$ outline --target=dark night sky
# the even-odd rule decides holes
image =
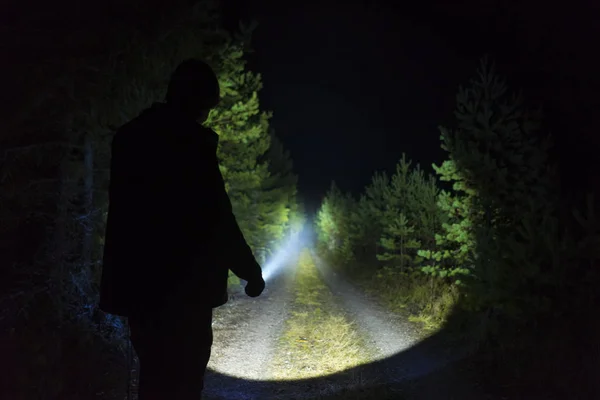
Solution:
[[[324,194],[333,178],[342,189],[358,192],[369,182],[374,170],[392,170],[403,152],[426,168],[444,157],[439,145],[438,125],[451,122],[457,88],[474,74],[480,56],[487,52],[497,60],[501,72],[508,76],[514,87],[522,87],[532,103],[543,101],[551,115],[557,109],[573,118],[593,109],[599,103],[586,100],[585,105],[573,105],[576,90],[598,88],[598,81],[582,83],[573,80],[592,68],[593,51],[589,50],[593,15],[591,8],[584,14],[572,1],[569,10],[529,2],[517,7],[506,1],[468,1],[456,3],[424,1],[408,7],[380,1],[364,2],[280,2],[262,0],[251,2],[230,1],[229,20],[256,18],[260,22],[253,41],[255,52],[249,59],[251,68],[263,74],[264,88],[260,95],[263,107],[274,111],[273,126],[291,152],[300,181],[301,195],[313,205]],[[587,127],[578,127],[589,140],[598,140],[588,132],[595,126],[590,120]],[[558,139],[570,141],[567,146],[577,146],[572,133]],[[553,131],[566,124],[566,118],[553,122]]]
[[[251,59],[251,67],[263,74],[265,88],[260,96],[264,107],[274,111],[273,126],[290,150],[300,177],[300,192],[311,200],[317,200],[327,190],[333,178],[343,189],[357,191],[367,184],[375,170],[392,169],[403,151],[416,161],[428,166],[443,154],[439,148],[439,134],[436,127],[452,109],[454,91],[462,77],[460,72],[465,64],[433,34],[415,24],[404,21],[380,7],[347,6],[343,7],[322,3],[318,6],[305,4],[279,8],[263,3],[255,4],[253,10],[261,22],[254,40],[256,52]],[[439,93],[438,87],[453,88]],[[454,73],[447,73],[449,61]]]
[[[567,4],[537,0],[464,0],[460,2],[441,0],[423,0],[413,3],[385,0],[340,1],[224,0],[227,22],[234,27],[240,19],[258,19],[259,25],[253,39],[254,53],[248,56],[250,69],[263,74],[264,87],[260,94],[263,108],[275,112],[271,123],[292,154],[302,197],[315,206],[334,179],[342,189],[358,192],[367,184],[375,170],[392,170],[403,152],[426,168],[445,157],[440,147],[438,124],[451,126],[456,92],[460,84],[466,84],[476,71],[479,58],[487,52],[495,59],[502,74],[508,77],[511,87],[522,88],[533,106],[543,102],[548,131],[555,136],[562,173],[573,186],[592,180],[600,174],[599,140],[600,124],[600,60],[597,43],[600,33],[600,2],[596,0],[572,0]],[[61,14],[54,4],[46,3],[47,12]],[[23,9],[27,4],[14,1]]]

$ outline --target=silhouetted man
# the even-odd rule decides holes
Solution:
[[[265,285],[261,271],[235,220],[216,156],[218,137],[216,133],[202,126],[210,111],[219,102],[219,86],[215,74],[207,64],[197,60],[187,60],[178,67],[171,77],[165,103],[156,103],[119,129],[113,139],[108,213],[100,301],[100,308],[106,312],[128,317],[132,342],[140,361],[140,400],[159,399],[200,399],[212,342],[212,309],[227,302],[227,282],[229,269],[247,282],[246,293],[253,297],[260,295]]]

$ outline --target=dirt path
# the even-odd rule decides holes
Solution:
[[[485,400],[452,364],[460,355],[457,351],[425,345],[430,340],[424,337],[417,327],[405,318],[391,314],[348,282],[337,275],[313,253],[313,258],[323,280],[333,295],[334,308],[343,312],[346,318],[356,322],[366,352],[370,354],[371,361],[352,369],[314,378],[281,381],[276,379],[273,369],[275,352],[286,352],[286,344],[280,341],[293,301],[291,287],[294,283],[294,268],[288,268],[288,272],[269,283],[268,288],[260,298],[252,299],[238,292],[227,305],[215,310],[213,351],[206,379],[205,396],[207,400],[328,399],[422,399],[435,400],[440,399]],[[377,390],[382,390],[384,397],[379,396]],[[337,389],[344,386],[345,394]],[[323,309],[329,305],[322,304]]]
[[[363,368],[363,373],[368,380],[377,381],[398,389],[404,399],[459,399],[463,400],[472,399],[482,400],[487,397],[480,393],[475,384],[471,382],[459,371],[453,367],[454,363],[461,360],[466,354],[465,350],[446,346],[439,340],[428,340],[415,324],[411,323],[406,317],[395,315],[387,311],[330,268],[313,251],[313,257],[323,279],[351,317],[356,321],[373,350],[374,362]]]
[[[360,291],[345,279],[327,266],[325,262],[313,253],[313,257],[323,279],[352,318],[357,321],[374,352],[374,361],[387,359],[409,348],[418,342],[421,335],[416,325],[401,317],[394,315],[369,299]],[[394,365],[391,370],[388,365],[381,371],[376,371],[378,376],[386,375],[386,381],[397,381],[426,373],[433,368],[435,361],[423,356],[410,363],[406,362],[401,365]]]
[[[290,274],[286,274],[269,283],[264,293],[259,298],[249,298],[241,291],[233,293],[233,298],[225,305],[215,310],[213,326],[214,342],[210,361],[208,365],[209,371],[206,377],[205,395],[211,399],[258,399],[265,390],[263,382],[269,381],[269,367],[272,354],[287,314],[287,303],[289,299],[288,286],[290,282]]]

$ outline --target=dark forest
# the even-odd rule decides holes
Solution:
[[[600,399],[600,322],[597,317],[600,249],[599,189],[600,161],[598,62],[593,46],[600,9],[589,1],[560,6],[535,2],[425,2],[403,6],[390,2],[293,2],[204,0],[79,2],[63,0],[53,3],[6,2],[2,5],[3,105],[0,109],[0,357],[2,364],[1,399],[210,399]],[[178,335],[149,345],[149,354],[177,353],[193,364],[195,343],[206,342],[210,357],[197,379],[203,386],[191,397],[174,386],[172,393],[138,393],[146,361],[140,361],[134,314],[108,312],[99,305],[106,276],[107,221],[119,173],[116,166],[116,134],[164,99],[177,67],[190,58],[206,62],[218,82],[218,103],[206,108],[206,117],[178,125],[216,134],[219,142],[212,154],[194,152],[183,142],[156,147],[144,133],[122,163],[154,187],[123,179],[131,194],[124,219],[138,225],[123,240],[140,255],[125,262],[139,277],[120,284],[144,311]],[[226,297],[220,304],[198,303],[211,290],[214,271],[221,271]],[[197,378],[171,354],[164,362],[178,383]],[[210,330],[210,343],[197,334],[196,315]],[[171,281],[178,279],[194,296],[185,298]],[[172,138],[179,133],[155,126],[150,129]],[[208,176],[216,173],[223,182],[215,190]],[[177,161],[177,150],[192,156]]]

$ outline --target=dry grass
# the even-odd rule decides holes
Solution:
[[[381,301],[384,306],[392,312],[408,316],[409,320],[420,324],[424,331],[429,333],[439,330],[446,322],[448,317],[453,310],[458,300],[459,294],[457,287],[437,279],[433,280],[417,271],[409,272],[402,272],[389,268],[383,268],[375,275],[362,281],[366,291]]]
[[[280,380],[289,380],[323,376],[345,370],[368,362],[368,355],[353,323],[347,319],[341,311],[335,309],[332,294],[321,280],[309,252],[305,251],[300,257],[296,275],[294,299],[291,310],[290,316],[286,323],[273,363],[273,378]]]

